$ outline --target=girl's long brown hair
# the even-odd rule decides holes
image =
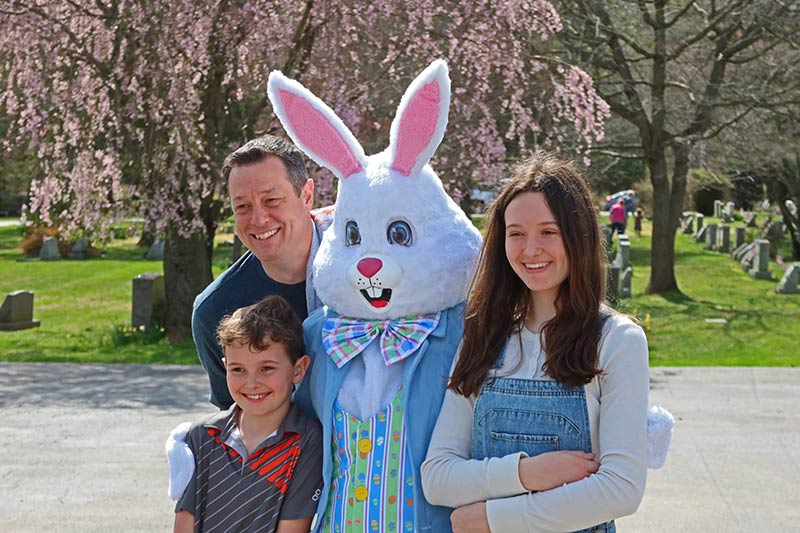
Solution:
[[[550,154],[541,153],[518,165],[510,183],[505,186],[487,212],[488,223],[476,272],[471,283],[471,294],[466,306],[464,335],[460,355],[448,388],[466,397],[477,394],[508,337],[521,326],[532,311],[530,290],[511,268],[505,253],[505,212],[508,205],[518,194],[525,192],[541,192],[560,229],[569,262],[569,276],[560,286],[556,300],[556,316],[543,325],[542,332],[546,353],[545,372],[555,380],[567,386],[583,386],[601,372],[598,366],[598,347],[602,328],[600,307],[605,297],[604,250],[600,237],[598,218],[587,185],[573,165]]]

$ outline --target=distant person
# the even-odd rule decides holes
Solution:
[[[464,334],[421,473],[425,497],[433,504],[456,508],[451,517],[454,532],[567,531],[615,531],[614,519],[635,512],[645,490],[647,462],[648,347],[644,331],[625,316],[604,305],[604,250],[588,186],[572,165],[552,156],[540,155],[522,164],[488,211],[485,239],[465,312]]]
[[[615,231],[619,234],[624,234],[626,229],[627,215],[624,199],[620,198],[618,202],[611,207],[609,214],[610,226],[611,231],[609,239],[613,239]]]
[[[236,311],[222,320],[218,329],[219,341],[223,347],[228,389],[235,402],[228,410],[211,415],[189,428],[185,441],[195,459],[193,473],[175,508],[174,532],[213,531],[257,531],[285,533],[306,533],[310,529],[322,484],[322,436],[319,422],[306,416],[290,401],[294,386],[302,381],[310,362],[309,356],[305,354],[301,321],[286,301],[278,296],[269,296],[256,304]]]
[[[641,237],[643,218],[643,210],[640,208],[638,206],[634,213],[634,229],[637,236]]]
[[[278,137],[267,136],[249,141],[226,158],[222,172],[227,184],[234,217],[236,234],[249,251],[218,277],[195,299],[192,318],[192,333],[200,361],[208,375],[210,384],[210,402],[221,409],[230,407],[233,401],[226,387],[222,348],[217,341],[216,330],[222,317],[272,294],[283,296],[303,321],[311,310],[321,306],[313,285],[311,266],[320,242],[321,232],[329,218],[311,213],[314,195],[314,183],[307,175],[302,153],[290,143]]]

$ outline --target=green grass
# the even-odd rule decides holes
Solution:
[[[653,295],[644,295],[650,273],[650,228],[646,224],[642,237],[631,234],[632,261],[634,266],[633,298],[621,300],[619,309],[637,315],[644,323],[646,315],[650,316],[648,332],[651,366],[800,366],[800,294],[788,295],[777,294],[773,291],[784,272],[776,263],[769,264],[774,280],[759,280],[751,278],[729,255],[703,250],[703,244],[694,242],[689,235],[678,234],[676,241],[676,277],[681,292]],[[708,323],[706,319],[725,319],[727,323]],[[789,257],[788,249],[782,249],[784,257]]]
[[[17,261],[23,255],[19,245],[22,227],[0,227],[0,298],[14,290],[34,290],[34,317],[42,322],[40,327],[21,331],[0,331],[0,361],[22,361],[108,363],[164,363],[189,364],[197,361],[193,343],[189,340],[172,345],[163,339],[155,343],[113,344],[114,330],[130,323],[132,278],[145,272],[163,272],[161,263],[143,260],[146,249],[136,249],[135,240],[117,241],[106,249],[104,258],[81,261],[60,260],[55,262]]]
[[[633,298],[621,300],[620,309],[637,316],[646,324],[646,315],[650,317],[647,329],[653,366],[692,365],[715,366],[723,365],[800,366],[800,295],[778,295],[774,291],[782,272],[779,266],[771,264],[774,281],[751,279],[729,255],[705,251],[688,236],[679,234],[676,241],[676,276],[682,292],[659,295],[644,295],[650,271],[650,227],[646,223],[642,237],[630,234],[634,267]],[[27,289],[35,291],[34,315],[42,322],[41,327],[20,332],[0,332],[0,361],[39,361],[117,363],[162,363],[195,364],[197,360],[191,340],[172,345],[165,340],[135,339],[121,335],[123,326],[130,323],[131,279],[140,273],[163,270],[161,264],[143,260],[144,250],[135,247],[135,239],[115,241],[107,247],[103,258],[84,261],[19,262],[21,227],[0,227],[0,297],[13,290]],[[218,275],[225,267],[230,248],[219,246],[215,252],[214,274]],[[706,318],[725,318],[726,324],[705,322]],[[232,239],[232,234],[218,236],[218,241]]]

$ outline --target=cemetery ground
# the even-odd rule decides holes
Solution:
[[[645,223],[642,237],[630,232],[631,256],[634,270],[632,298],[621,299],[618,308],[639,318],[648,335],[652,366],[800,366],[800,295],[784,295],[773,292],[783,270],[775,262],[769,263],[774,280],[751,279],[728,254],[704,251],[702,243],[695,243],[690,236],[679,233],[676,240],[676,276],[682,292],[659,295],[643,295],[648,280],[650,256],[649,224]],[[136,238],[114,240],[105,247],[103,258],[78,261],[19,261],[22,226],[0,226],[0,296],[16,290],[34,290],[34,318],[41,320],[41,327],[29,330],[0,333],[0,361],[113,363],[197,364],[197,360],[191,339],[171,345],[156,332],[140,332],[130,329],[132,278],[146,272],[162,272],[161,262],[144,260],[146,249],[136,247]],[[214,266],[215,277],[225,268],[230,256],[230,248],[223,243],[232,239],[232,234],[221,233],[217,237]]]

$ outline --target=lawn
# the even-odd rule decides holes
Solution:
[[[705,251],[688,236],[679,234],[676,243],[676,274],[682,293],[644,295],[649,273],[649,227],[646,223],[642,237],[630,234],[634,268],[633,297],[622,301],[619,309],[639,317],[646,328],[651,350],[651,364],[655,366],[686,365],[800,366],[800,295],[780,295],[773,292],[782,272],[777,264],[772,265],[773,281],[751,279],[728,255]],[[15,290],[26,289],[35,291],[34,314],[43,323],[39,328],[17,332],[0,332],[0,361],[32,361],[195,364],[197,360],[191,340],[172,345],[163,339],[153,342],[137,339],[127,343],[119,340],[124,326],[130,323],[131,279],[144,272],[162,272],[162,264],[143,260],[146,249],[136,248],[134,239],[118,240],[106,247],[104,257],[85,261],[63,261],[53,262],[17,261],[22,255],[19,247],[21,227],[0,227],[0,296]],[[230,249],[219,245],[215,251],[214,274],[219,275],[226,263]],[[218,235],[218,242],[233,238],[230,234]],[[705,319],[725,319],[726,323],[710,322]]]
[[[644,295],[650,272],[650,227],[646,224],[641,238],[631,233],[631,257],[634,267],[633,298],[622,300],[619,308],[637,316],[646,324],[645,317],[650,316],[648,331],[651,366],[800,366],[800,294],[775,294],[775,288],[783,273],[781,267],[772,261],[770,265],[773,280],[752,279],[729,255],[703,250],[703,243],[695,243],[690,236],[679,233],[676,240],[676,276],[681,292],[656,295]],[[708,323],[706,319],[725,319]]]

